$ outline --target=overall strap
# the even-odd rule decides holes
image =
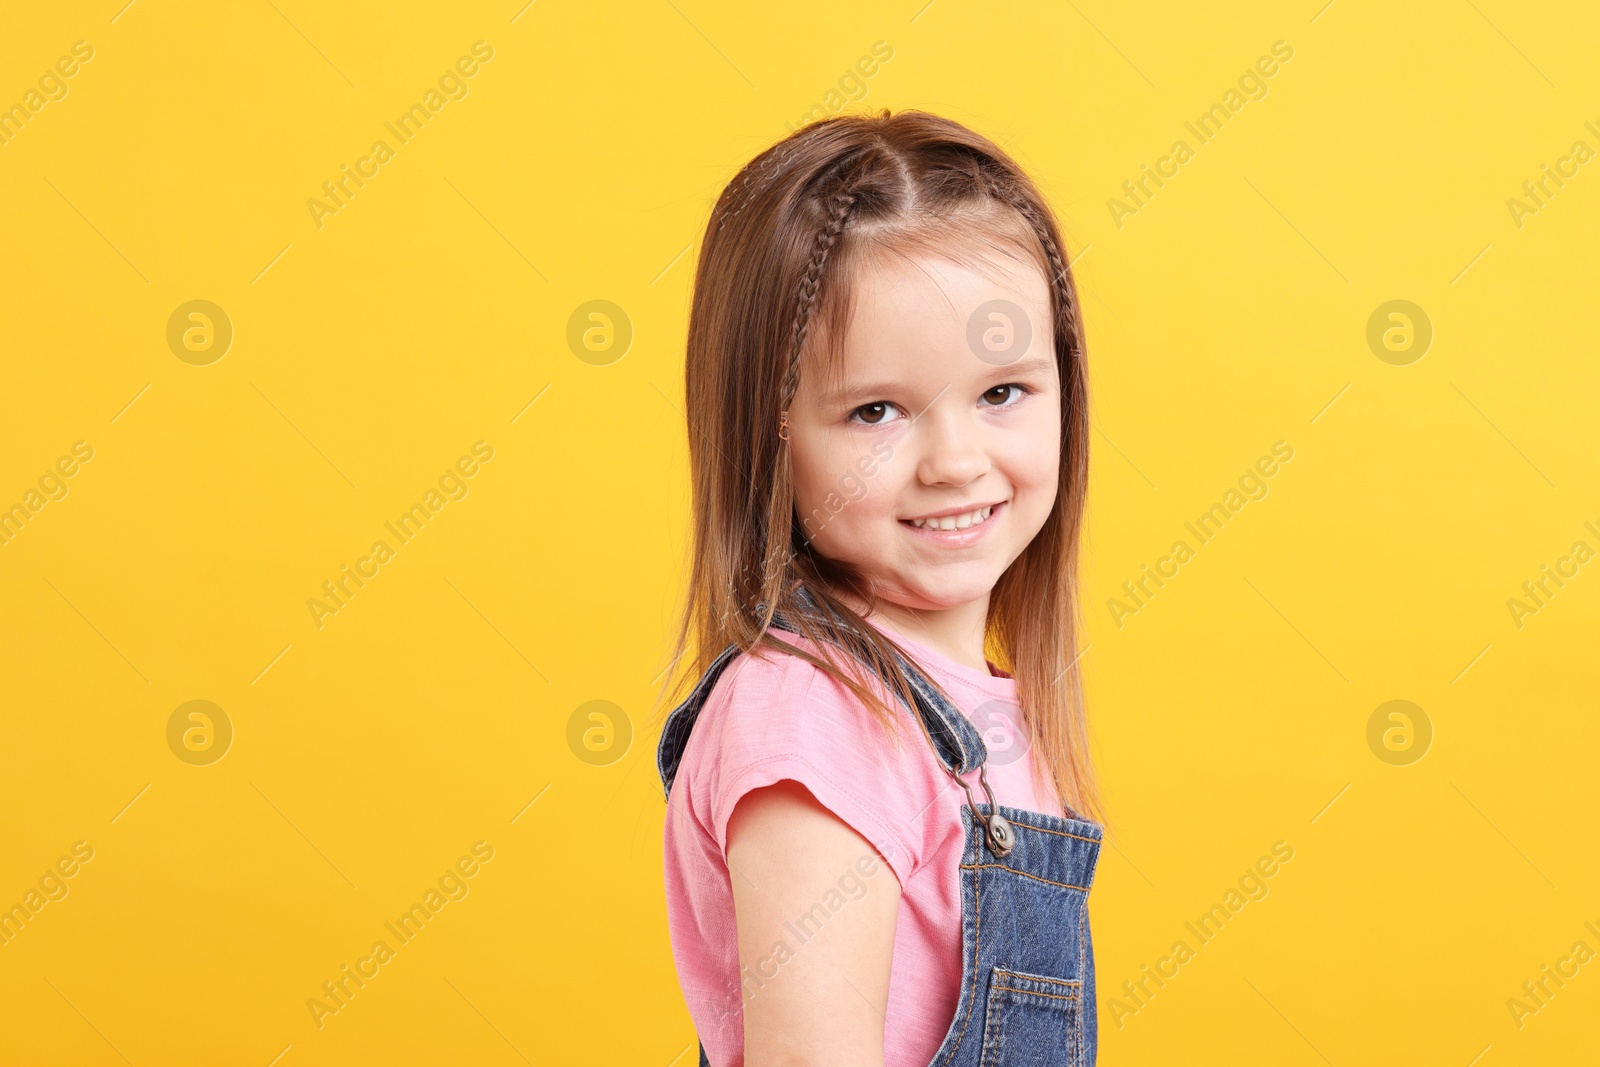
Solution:
[[[936,756],[947,772],[961,781],[961,776],[985,764],[987,751],[979,733],[962,712],[940,696],[918,668],[896,652],[896,663],[908,679],[916,705],[912,710],[919,716],[933,742]],[[737,644],[730,644],[712,663],[685,701],[670,713],[658,746],[658,769],[665,794],[669,796],[692,727],[717,680],[738,652]],[[795,593],[803,614],[812,619],[822,619],[821,609],[802,585]],[[773,627],[797,634],[796,626],[783,611],[774,613]]]
[[[738,645],[730,643],[715,659],[687,698],[670,713],[658,744],[657,758],[658,772],[665,796],[670,797],[670,792],[692,729],[703,705],[717,681],[739,651]]]

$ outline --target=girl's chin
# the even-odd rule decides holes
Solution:
[[[880,588],[879,599],[906,609],[920,611],[938,611],[961,607],[986,597],[993,589],[995,583],[986,576],[968,580],[952,581],[949,574],[918,579],[909,575],[887,588]]]

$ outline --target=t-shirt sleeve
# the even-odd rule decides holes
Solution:
[[[813,665],[786,653],[770,652],[768,661],[749,656],[729,670],[726,690],[710,697],[695,730],[709,726],[706,770],[708,830],[726,862],[728,821],[738,801],[749,792],[788,779],[804,785],[819,803],[873,844],[903,885],[920,862],[922,834],[918,824],[928,805],[917,796],[917,772],[902,766],[922,742],[914,727],[903,731],[902,753],[894,753],[888,731],[860,700]]]

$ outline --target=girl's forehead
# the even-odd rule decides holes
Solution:
[[[941,386],[964,391],[975,383],[1004,378],[1008,365],[1017,374],[1056,374],[1050,291],[1042,271],[1034,264],[994,253],[987,261],[963,263],[939,256],[890,257],[857,275],[848,322],[840,343],[823,361],[816,384],[818,402],[825,406],[873,400],[864,394],[903,389],[937,391]],[[998,326],[1001,353],[997,358],[994,346]]]
[[[1037,265],[991,251],[983,257],[964,262],[928,253],[884,257],[864,266],[855,280],[851,311],[841,347],[847,364],[854,364],[880,350],[885,341],[897,338],[964,345],[969,330],[989,328],[986,312],[1001,304],[1027,319],[1026,327],[1035,336],[1050,334],[1051,309],[1049,283]]]
[[[1047,303],[1049,294],[1047,279],[1036,263],[1022,260],[1003,249],[990,247],[963,255],[919,251],[873,256],[862,263],[855,281],[856,304],[888,305],[882,310],[894,311],[896,302],[923,300],[956,312],[970,311],[962,304],[985,292],[1001,292],[1017,297],[1032,297]]]

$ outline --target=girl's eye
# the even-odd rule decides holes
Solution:
[[[861,422],[870,425],[879,425],[889,421],[889,411],[898,409],[891,402],[881,401],[860,406],[852,412],[852,421],[859,415]]]
[[[982,395],[985,401],[997,401],[988,405],[996,407],[1013,406],[1022,396],[1027,395],[1030,391],[1027,387],[1014,383],[997,386],[987,391]],[[1011,399],[1011,390],[1017,390],[1016,400]]]

